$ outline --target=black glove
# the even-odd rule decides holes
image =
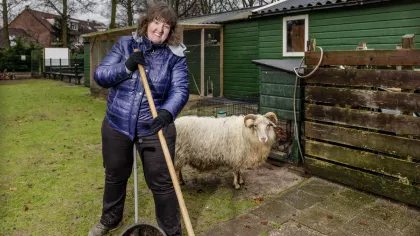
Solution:
[[[172,122],[172,114],[166,110],[162,109],[157,112],[158,114],[153,120],[151,124],[152,135],[158,133],[158,131]]]
[[[138,64],[140,64],[144,66],[148,65],[147,64],[143,55],[143,53],[142,51],[139,51],[132,53],[129,57],[125,63],[126,68],[132,72],[136,71],[138,68]]]

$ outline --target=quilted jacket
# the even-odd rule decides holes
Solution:
[[[138,69],[132,73],[126,69],[125,63],[129,56],[136,49],[143,51],[145,59],[148,65],[144,67],[152,94],[155,105],[157,110],[164,109],[170,112],[174,120],[189,99],[189,86],[188,71],[184,52],[186,48],[182,45],[174,47],[166,44],[154,44],[146,37],[137,37],[134,32],[132,36],[123,36],[116,42],[97,68],[94,74],[94,79],[99,86],[110,89],[107,101],[106,113],[105,118],[108,122],[110,126],[134,140],[136,136],[146,136],[151,134],[150,127],[152,117],[147,98],[140,77]]]

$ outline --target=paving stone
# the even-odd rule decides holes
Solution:
[[[420,234],[420,222],[416,222],[414,223],[410,223],[406,228],[402,230],[403,235],[406,236],[419,236]]]
[[[325,236],[325,234],[320,233],[316,231],[298,223],[299,222],[292,221],[288,221],[280,226],[280,229],[275,229],[269,232],[268,233],[269,236]]]
[[[331,236],[358,236],[350,232],[346,231],[345,231],[342,229],[338,229],[334,231],[330,234],[328,235]]]
[[[297,209],[302,210],[308,208],[321,201],[325,199],[324,198],[319,196],[315,196],[305,192],[298,189],[290,192],[284,195],[283,198],[284,201]]]
[[[275,222],[279,224],[282,224],[287,221],[299,214],[299,210],[298,210],[284,202],[276,199],[254,210],[250,211],[250,214],[256,215],[257,216],[263,220],[268,221]]]
[[[367,204],[375,202],[377,199],[374,195],[370,194],[360,191],[349,188],[340,192],[339,194],[345,198],[350,201],[356,201],[358,202]]]
[[[303,185],[298,188],[303,191],[311,194],[316,196],[327,197],[332,194],[336,193],[342,189],[343,187],[340,185],[324,180],[314,177],[310,181]]]
[[[403,229],[408,226],[412,222],[420,222],[420,209],[412,207],[410,207],[405,204],[400,203],[384,199],[380,199],[374,203],[371,207],[367,208],[364,212],[365,215],[383,222],[388,225],[401,229]]]
[[[199,235],[206,236],[247,236],[254,236],[269,232],[271,230],[274,228],[271,224],[267,224],[258,217],[251,214],[246,214],[241,216],[227,222],[204,233]]]
[[[313,206],[313,207],[302,212],[296,217],[296,221],[321,233],[325,234],[329,234],[344,225],[346,221],[342,216],[332,212],[326,210],[317,206]]]
[[[373,218],[366,216],[362,213],[354,218],[344,225],[341,229],[347,232],[350,232],[358,236],[370,236],[374,235],[383,236],[403,236],[402,232],[397,228],[395,228]]]
[[[342,196],[342,195],[337,194],[335,195],[330,197],[323,201],[318,203],[316,206],[317,206],[331,212],[333,212],[343,217],[344,219],[349,220],[355,216],[371,203],[372,202],[358,199],[354,200],[350,200],[346,196]]]

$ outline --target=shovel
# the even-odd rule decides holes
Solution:
[[[162,229],[159,228],[149,224],[143,223],[139,223],[138,220],[138,194],[137,173],[137,166],[136,149],[136,145],[134,145],[133,150],[133,169],[134,187],[135,209],[135,223],[127,228],[121,235],[122,236],[129,236],[133,235],[138,236],[166,236]]]
[[[184,200],[178,180],[175,171],[170,154],[165,138],[163,134],[162,130],[159,130],[158,135],[164,154],[168,169],[171,177],[178,201],[180,209],[188,235],[191,236],[195,236],[189,216]],[[143,66],[139,63],[138,67],[144,89],[145,89],[146,95],[153,118],[157,117],[157,112],[151,92]],[[150,227],[150,225],[146,226],[145,224],[138,224],[136,219],[136,224],[131,227],[129,229],[137,225],[139,229],[143,229],[147,230],[146,228]],[[135,194],[137,202],[137,191]],[[137,52],[137,49],[133,50]],[[134,181],[137,181],[136,177]],[[136,168],[135,171],[136,174]],[[137,212],[137,206],[136,209]]]

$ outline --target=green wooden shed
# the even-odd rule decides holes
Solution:
[[[253,60],[278,59],[301,59],[306,49],[305,43],[310,39],[316,39],[317,45],[326,50],[355,50],[361,42],[367,43],[365,49],[395,49],[397,45],[401,43],[401,37],[406,34],[420,34],[420,2],[411,0],[300,0],[287,0],[273,3],[262,7],[249,9],[249,16],[223,22],[215,20],[206,22],[211,23],[223,24],[224,36],[224,58],[223,62],[224,74],[224,88],[223,95],[228,96],[234,96],[260,93],[260,76],[262,68],[251,64]],[[417,48],[420,42],[415,42]]]

